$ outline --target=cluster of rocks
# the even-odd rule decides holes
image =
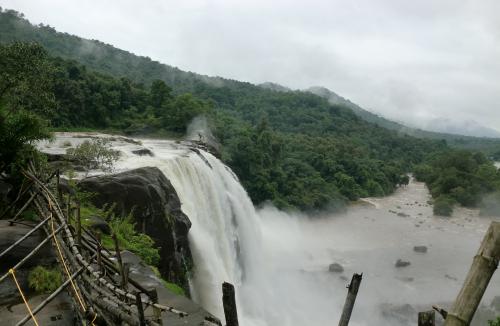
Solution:
[[[329,272],[336,273],[342,273],[344,272],[344,268],[341,264],[337,263],[333,263],[329,265],[328,270]],[[402,259],[398,259],[395,264],[395,267],[398,268],[407,267],[411,265],[411,262]],[[423,245],[418,245],[420,246],[415,246],[414,245],[413,250],[418,253],[427,253],[428,249],[428,247]]]

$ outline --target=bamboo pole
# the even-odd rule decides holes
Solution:
[[[435,311],[431,310],[430,311],[420,312],[418,314],[418,326],[435,326]]]
[[[126,277],[122,260],[121,253],[119,246],[118,240],[116,235],[113,231],[112,238],[114,242],[114,243],[117,261],[118,261],[118,267],[120,272],[121,278],[121,286],[125,291],[127,285],[126,281]]]
[[[444,326],[465,326],[469,325],[472,319],[492,276],[497,268],[500,258],[500,222],[491,222],[491,223],[486,233],[476,256],[474,257],[472,265],[467,275],[461,290],[458,295],[452,307],[448,312]]]
[[[155,321],[158,322],[161,326],[163,323],[161,317],[161,310],[153,306],[153,313]],[[153,303],[158,303],[158,296],[156,288],[153,288],[153,289],[149,291],[150,297]]]
[[[67,196],[66,213],[67,221],[68,225],[70,223],[71,207],[71,196],[68,192]]]
[[[223,302],[223,306],[225,317],[226,322],[226,326],[238,326],[239,324],[238,322],[237,309],[235,297],[235,291],[234,287],[231,283],[225,282],[222,284]]]
[[[81,216],[80,203],[78,200],[76,203],[76,234],[77,242],[78,246],[82,247],[82,235]]]
[[[355,302],[361,281],[362,281],[362,274],[357,274],[355,273],[352,278],[351,282],[348,286],[348,292],[339,324],[339,326],[348,326],[349,322]]]
[[[98,241],[96,250],[97,254],[97,262],[99,270],[99,274],[102,276],[104,273],[104,268],[102,264],[101,248],[102,246],[100,236],[100,234],[97,235],[97,237]]]
[[[56,174],[57,178],[56,181],[56,185],[57,197],[60,202],[62,202],[62,193],[60,185],[60,171],[58,168]]]

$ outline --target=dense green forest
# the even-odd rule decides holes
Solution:
[[[434,205],[434,213],[441,215],[450,215],[453,209],[453,205],[457,203],[467,207],[475,207],[481,204],[483,199],[486,194],[500,191],[500,174],[497,168],[493,164],[483,153],[479,152],[474,153],[464,150],[447,150],[429,156],[424,163],[416,166],[414,170],[416,179],[427,183],[432,196],[435,200]]]
[[[363,196],[382,196],[391,193],[397,186],[408,182],[406,175],[415,165],[425,163],[427,168],[438,172],[439,166],[431,163],[434,156],[450,154],[445,141],[420,139],[386,129],[361,119],[346,106],[330,104],[326,99],[308,92],[279,92],[250,84],[191,74],[129,53],[95,41],[88,41],[58,32],[47,26],[33,26],[18,13],[4,10],[0,15],[0,39],[1,43],[0,74],[7,90],[0,94],[1,134],[9,135],[2,150],[2,172],[15,165],[17,152],[14,146],[10,155],[3,154],[16,137],[23,144],[48,136],[46,126],[65,130],[79,128],[120,132],[129,134],[182,136],[188,123],[192,118],[201,114],[207,117],[214,129],[214,133],[223,146],[222,159],[236,172],[255,204],[271,201],[280,207],[291,207],[306,210],[335,206]],[[18,121],[26,121],[26,128],[20,130]],[[16,43],[31,40],[39,43]],[[27,130],[35,134],[25,136]]]
[[[216,77],[211,77],[185,71],[153,60],[147,57],[142,57],[96,40],[89,40],[65,33],[58,32],[51,26],[40,24],[35,26],[25,19],[22,14],[12,10],[3,10],[0,14],[0,43],[6,43],[14,41],[22,41],[37,42],[44,46],[50,55],[67,59],[75,60],[93,70],[119,77],[126,77],[135,83],[149,85],[155,80],[162,80],[171,88],[174,94],[190,93],[199,98],[207,99],[230,109],[238,107],[243,110],[254,108],[248,105],[256,97],[264,97],[277,89],[270,87],[265,88],[242,82]],[[425,138],[439,140],[446,140],[449,146],[465,149],[480,150],[491,156],[500,157],[500,139],[481,138],[431,132],[409,128],[398,123],[383,118],[363,109],[346,99],[333,103],[347,108],[362,119],[376,124],[382,127],[420,138]],[[327,98],[331,97],[326,93]]]

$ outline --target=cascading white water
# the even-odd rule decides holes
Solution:
[[[455,218],[443,219],[432,217],[432,208],[427,205],[428,192],[423,185],[414,183],[390,197],[370,200],[373,205],[352,207],[346,214],[312,219],[307,216],[282,212],[270,206],[256,211],[245,191],[229,168],[209,153],[202,151],[196,152],[185,144],[171,141],[145,140],[139,145],[118,139],[111,144],[123,154],[116,166],[116,172],[146,166],[155,166],[162,170],[174,186],[182,203],[182,209],[189,217],[192,223],[189,238],[196,271],[191,281],[193,299],[223,320],[221,286],[225,280],[236,285],[239,320],[241,326],[274,326],[331,325],[338,321],[346,292],[345,286],[353,272],[364,272],[364,277],[350,325],[415,325],[416,312],[406,310],[399,316],[398,305],[408,303],[427,309],[430,304],[451,301],[457,293],[489,220],[478,218],[474,211],[457,209]],[[84,140],[71,135],[58,134],[55,144],[40,144],[44,151],[59,153],[65,152],[64,142],[70,141],[73,146]],[[489,300],[500,293],[500,275],[496,273],[485,296]],[[345,268],[344,274],[328,273],[328,264],[339,261]],[[411,259],[412,265],[405,269],[395,269],[394,262],[399,258]],[[137,156],[131,151],[146,147],[152,151],[155,157]],[[424,255],[413,252],[413,245],[427,245],[430,251]],[[405,217],[394,214],[396,210],[408,213]]]
[[[221,300],[222,296],[221,285],[225,281],[241,286],[243,279],[253,274],[250,270],[258,265],[254,259],[259,256],[261,239],[258,217],[254,207],[247,194],[231,170],[211,154],[202,150],[193,151],[187,146],[168,141],[143,140],[143,145],[153,151],[154,157],[138,157],[123,148],[119,149],[123,152],[122,158],[117,165],[117,169],[129,169],[142,166],[157,166],[171,182],[180,198],[183,211],[193,223],[189,233],[189,239],[195,267],[191,283],[192,298],[206,309],[219,317],[223,316]]]

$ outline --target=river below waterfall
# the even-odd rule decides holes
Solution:
[[[191,283],[193,299],[223,319],[220,284],[226,280],[236,285],[240,326],[267,326],[332,325],[338,322],[347,291],[346,287],[353,273],[364,273],[350,325],[416,325],[417,310],[429,310],[432,304],[440,304],[446,307],[457,295],[482,238],[492,218],[479,217],[476,210],[457,208],[451,218],[434,217],[427,202],[430,198],[425,185],[412,180],[409,185],[384,198],[369,198],[350,206],[346,212],[338,214],[323,213],[314,217],[299,213],[284,212],[270,206],[255,209],[234,174],[215,157],[204,151],[193,151],[186,143],[160,140],[141,139],[141,144],[135,144],[118,137],[112,141],[113,147],[123,153],[116,165],[116,172],[144,166],[158,166],[170,180],[182,201],[182,208],[193,223],[189,236],[195,267]],[[39,144],[39,148],[49,153],[64,153],[69,143],[74,146],[85,139],[86,134],[58,133],[54,142]],[[494,297],[500,295],[500,273],[496,272],[482,301],[487,306]],[[131,151],[147,147],[155,156],[137,156]],[[328,272],[331,263],[339,263],[345,270],[341,273]],[[411,262],[409,266],[396,268],[395,263],[399,259]],[[414,246],[427,246],[427,253],[414,252]]]

